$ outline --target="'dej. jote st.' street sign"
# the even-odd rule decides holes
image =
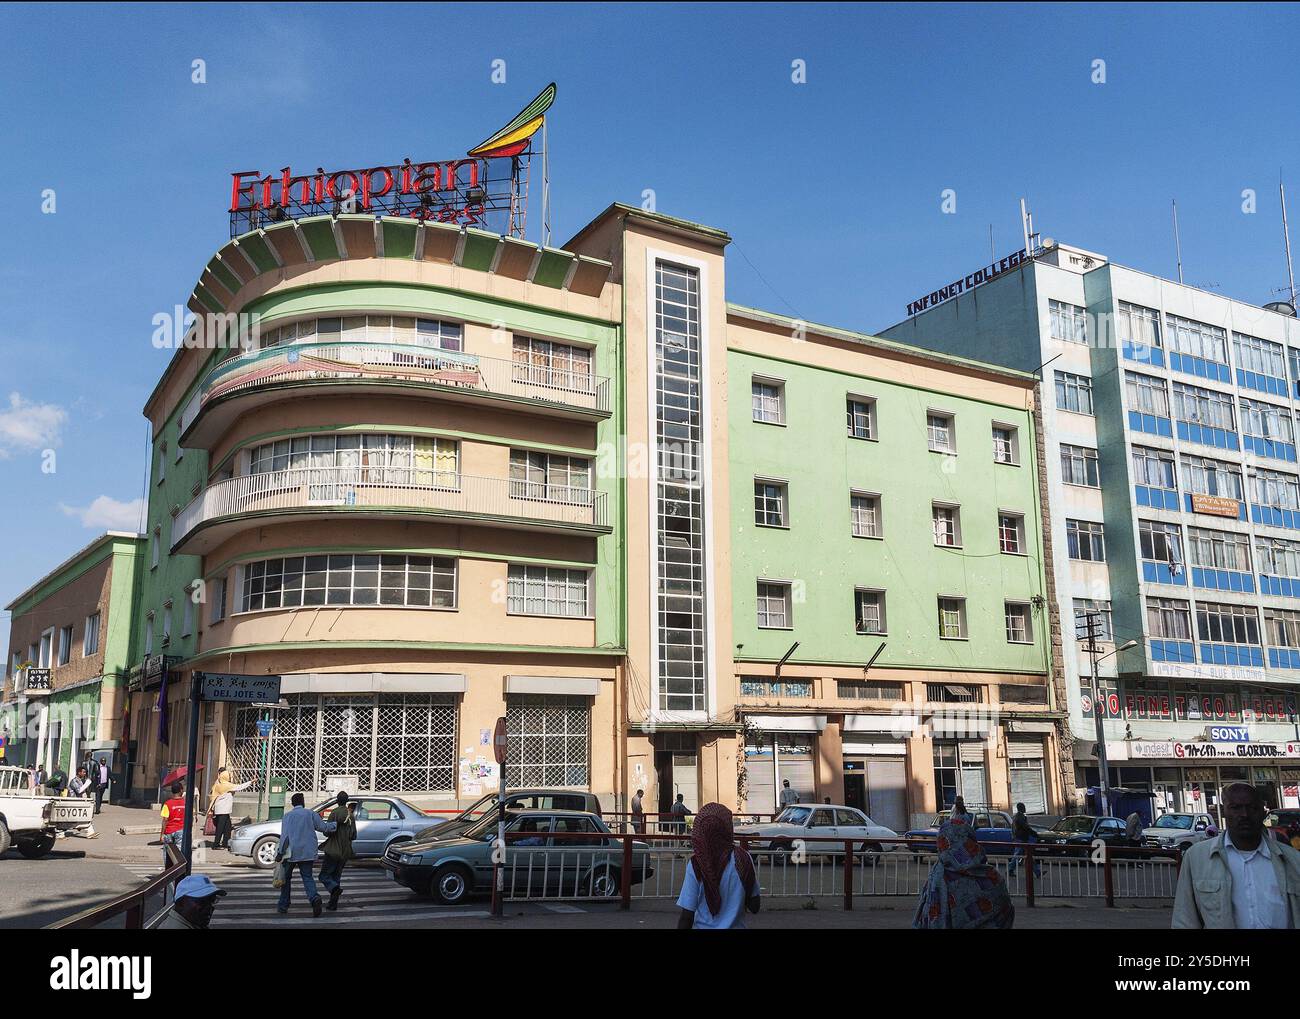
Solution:
[[[280,698],[281,677],[277,675],[263,676],[211,673],[199,673],[202,700],[257,704],[262,703],[278,704]]]

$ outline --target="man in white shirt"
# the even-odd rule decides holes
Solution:
[[[789,806],[799,804],[799,796],[797,792],[790,787],[789,780],[783,780],[783,787],[779,797],[780,806],[782,810]]]
[[[645,818],[643,804],[643,789],[637,789],[635,794],[631,801],[631,809],[633,828],[636,833],[641,834],[645,834]]]
[[[1271,838],[1263,823],[1267,810],[1258,789],[1240,782],[1224,789],[1223,805],[1226,830],[1221,836],[1198,843],[1186,852],[1181,868],[1171,927],[1178,928],[1255,929],[1294,929],[1300,916],[1300,852]]]

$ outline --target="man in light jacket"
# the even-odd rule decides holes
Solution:
[[[1267,812],[1258,789],[1239,782],[1224,789],[1223,804],[1226,829],[1220,836],[1197,843],[1185,853],[1181,867],[1171,926],[1175,928],[1248,929],[1294,929],[1300,919],[1300,852],[1269,837],[1263,822]]]
[[[281,889],[277,909],[279,915],[287,914],[290,905],[293,871],[298,870],[315,918],[321,915],[323,907],[312,872],[318,852],[318,845],[315,834],[318,830],[327,835],[335,830],[336,824],[323,820],[317,813],[306,808],[303,793],[294,793],[291,799],[292,809],[282,817],[279,849],[280,859],[288,864],[286,879]]]

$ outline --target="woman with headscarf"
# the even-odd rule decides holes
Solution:
[[[231,780],[229,769],[221,768],[210,792],[209,810],[214,822],[214,836],[213,849],[228,849],[231,832],[231,815],[233,807],[233,794],[246,789],[253,785],[253,780],[236,786]]]
[[[703,806],[696,815],[692,831],[693,854],[688,863],[682,889],[677,902],[681,910],[677,929],[744,929],[744,909],[757,914],[760,907],[760,890],[752,860],[746,851],[735,845],[732,812],[721,803],[710,803]]]
[[[950,818],[941,826],[937,841],[937,858],[922,893],[913,922],[913,928],[928,929],[1012,928],[1014,920],[1014,907],[1005,882],[996,869],[990,865],[969,824]]]

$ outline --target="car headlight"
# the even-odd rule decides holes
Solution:
[[[412,865],[420,863],[422,858],[418,855],[414,854],[399,854],[398,858],[400,863],[404,865]]]
[[[239,838],[243,837],[245,831],[244,827],[240,827],[233,830],[231,837],[234,838]]]

